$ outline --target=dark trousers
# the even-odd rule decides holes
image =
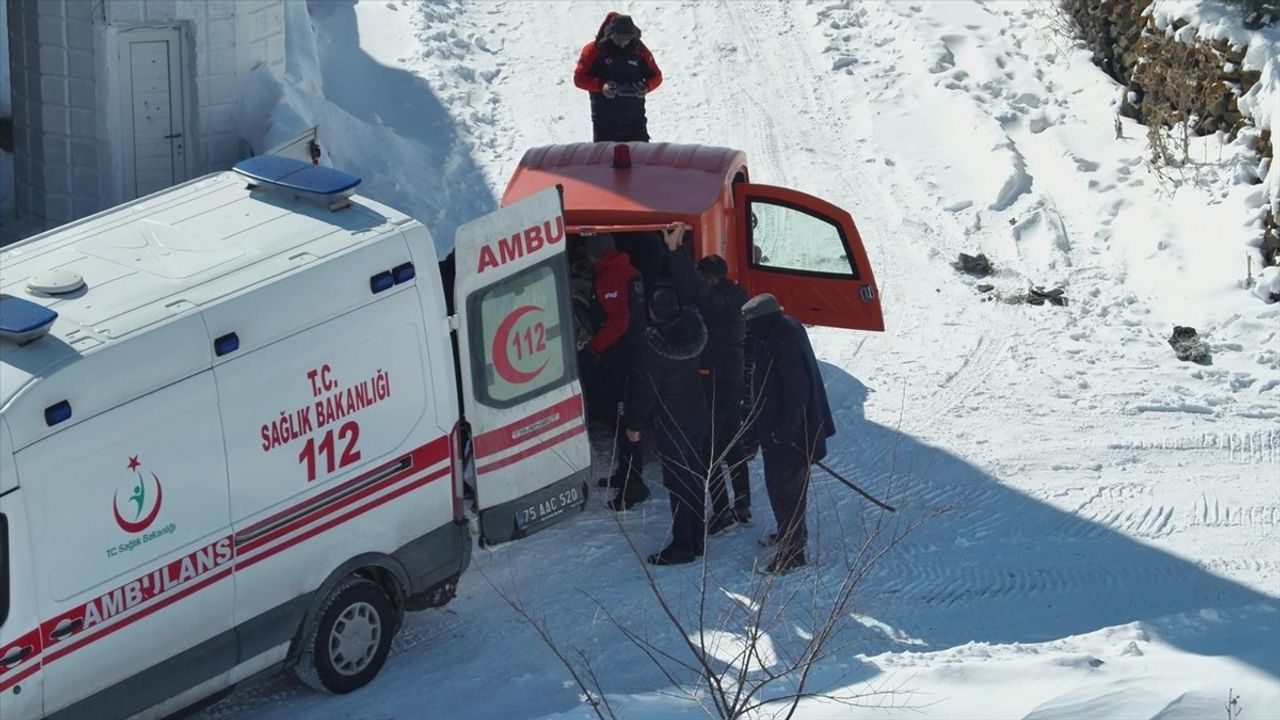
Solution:
[[[680,429],[672,428],[673,433],[659,427],[658,436],[664,486],[668,489],[672,515],[672,547],[679,550],[688,550],[700,555],[704,548],[705,487],[706,463],[701,457],[701,448],[705,448],[705,433],[689,432],[689,428]]]
[[[801,453],[790,447],[765,445],[763,451],[764,474],[765,486],[778,527],[779,554],[793,553],[803,556],[807,535],[805,516],[807,508],[807,492],[810,475],[810,465]]]
[[[713,427],[709,457],[714,465],[710,470],[709,487],[713,514],[719,516],[729,511],[729,504],[725,476],[729,476],[733,492],[733,506],[738,509],[750,508],[750,495],[748,457],[738,437],[741,425],[737,412],[727,413],[716,411],[713,417]]]
[[[750,458],[741,441],[742,422],[741,417],[742,382],[718,382],[714,373],[704,377],[704,389],[712,414],[712,426],[709,436],[709,447],[707,455],[712,465],[708,482],[713,515],[720,516],[730,510],[725,478],[727,473],[733,489],[734,507],[740,509],[750,508],[750,491],[748,462]]]
[[[617,117],[593,118],[593,142],[649,142],[650,137],[647,131],[647,118],[642,115],[638,117]]]
[[[642,442],[632,442],[627,438],[624,423],[619,422],[616,438],[617,455],[618,463],[616,472],[624,476],[627,486],[636,483],[643,484],[643,447]]]

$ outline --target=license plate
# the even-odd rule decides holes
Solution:
[[[544,522],[580,505],[583,500],[581,486],[575,485],[543,499],[530,506],[516,511],[515,516],[517,528],[523,530],[530,526]]]

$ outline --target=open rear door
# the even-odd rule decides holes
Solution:
[[[522,537],[563,519],[585,504],[591,459],[574,346],[562,205],[558,187],[551,187],[465,225],[457,230],[455,304],[459,314],[458,333],[464,415],[470,427],[475,460],[476,496],[482,544],[494,544]]]
[[[878,289],[858,232],[849,213],[825,201],[791,189],[742,182],[734,187],[734,204],[737,215],[737,249],[742,259],[739,281],[753,295],[769,291],[777,297],[786,312],[805,324],[875,331],[884,330]]]

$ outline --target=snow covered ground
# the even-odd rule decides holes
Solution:
[[[1241,718],[1280,717],[1280,309],[1244,289],[1248,224],[1268,195],[1234,178],[1256,170],[1257,159],[1212,137],[1192,145],[1193,166],[1174,173],[1148,165],[1144,127],[1115,119],[1118,89],[1077,49],[1049,4],[1005,2],[446,2],[381,1],[291,3],[289,78],[259,77],[247,99],[246,133],[267,145],[317,121],[331,163],[365,177],[364,192],[419,216],[446,247],[458,225],[491,208],[525,147],[589,138],[587,98],[569,80],[575,56],[610,8],[633,13],[668,80],[648,100],[653,138],[745,149],[754,181],[792,186],[848,208],[859,225],[880,284],[887,328],[883,335],[811,329],[840,430],[827,463],[900,507],[899,522],[925,521],[874,568],[843,637],[851,649],[819,665],[814,688],[834,695],[893,690],[858,707],[806,700],[799,717],[1221,718],[1230,692],[1240,697]],[[673,684],[604,618],[602,606],[673,652],[681,645],[644,588],[643,572],[598,496],[582,516],[533,538],[478,553],[453,605],[410,616],[380,677],[367,688],[342,698],[317,695],[282,676],[255,680],[201,718],[590,717],[568,675],[494,588],[515,592],[560,642],[589,656],[621,717],[702,717],[698,704],[672,697]],[[839,580],[839,549],[860,537],[880,512],[819,473],[809,514],[818,531],[816,568],[786,577],[790,588],[820,596]],[[707,565],[712,605],[726,618],[753,577],[757,537],[771,521],[755,464],[756,525],[711,542]],[[622,520],[643,550],[660,547],[669,521],[665,503],[655,500]],[[1177,361],[1166,342],[1175,324],[1194,326],[1213,351],[1208,366]],[[680,567],[657,573],[680,613],[693,613],[701,567]],[[783,655],[803,643],[806,617],[798,613],[770,627],[773,649]],[[983,281],[958,273],[950,264],[960,252],[987,254],[997,272]],[[1280,31],[1258,39],[1270,82],[1280,84]],[[1064,289],[1066,307],[1019,303],[1033,285]]]

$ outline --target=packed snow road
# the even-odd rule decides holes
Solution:
[[[589,138],[586,96],[569,82],[573,59],[608,9],[631,10],[668,79],[649,99],[650,133],[658,140],[726,145],[747,151],[753,181],[793,186],[850,209],[868,248],[883,295],[885,334],[811,330],[840,430],[827,463],[900,508],[895,527],[918,526],[877,566],[863,587],[848,651],[822,665],[824,689],[892,686],[913,694],[871,701],[938,716],[1154,716],[1165,709],[1218,714],[1229,687],[1244,695],[1249,718],[1280,712],[1280,387],[1279,312],[1236,288],[1235,192],[1228,184],[1172,185],[1145,165],[1141,127],[1113,128],[1115,88],[1076,51],[1046,3],[681,3],[511,2],[427,5],[400,2],[331,6],[315,18],[316,46],[421,77],[397,89],[431,93],[455,124],[443,135],[376,115],[371,126],[427,148],[422,157],[449,158],[444,167],[405,167],[352,136],[326,138],[335,160],[360,154],[395,167],[393,194],[446,239],[467,212],[413,192],[413,187],[501,188],[524,147]],[[254,681],[201,717],[362,718],[587,716],[575,686],[498,591],[517,597],[558,639],[590,659],[622,716],[702,715],[697,705],[668,698],[672,683],[619,633],[604,611],[674,650],[680,641],[657,610],[626,540],[598,496],[582,516],[526,541],[479,552],[447,609],[410,615],[383,672],[368,688],[343,698],[316,695],[283,676]],[[817,569],[785,580],[820,591],[838,578],[840,552],[881,516],[844,487],[818,474],[812,500]],[[710,542],[707,568],[713,604],[725,617],[752,576],[757,537],[771,521],[755,464],[756,525]],[[396,110],[382,87],[354,82],[341,63],[318,63],[317,88],[342,87],[342,103]],[[1180,364],[1164,342],[1175,323],[1194,325],[1214,343],[1213,365]],[[661,498],[621,518],[642,551],[661,546],[669,518]],[[701,568],[664,569],[657,577],[682,612],[692,612]],[[997,272],[979,281],[950,266],[960,252],[988,254]],[[1064,307],[1021,303],[1032,285],[1065,290]],[[806,629],[798,622],[773,628],[780,653],[794,647]],[[814,704],[801,709],[810,716],[855,716],[863,710]]]

